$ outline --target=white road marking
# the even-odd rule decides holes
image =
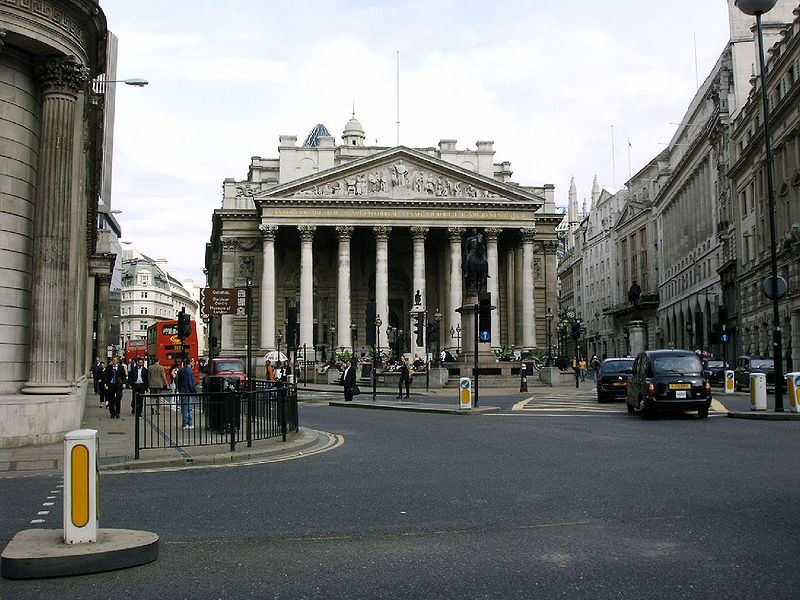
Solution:
[[[38,511],[37,514],[38,515],[40,516],[47,515],[51,512],[49,511]]]
[[[38,524],[45,523],[45,520],[43,519],[34,519],[29,522],[32,524]]]
[[[54,504],[54,502],[45,502],[44,501],[43,506],[53,506]]]

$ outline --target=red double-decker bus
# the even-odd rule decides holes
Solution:
[[[178,320],[158,321],[147,329],[147,353],[151,364],[157,359],[167,372],[172,365],[185,356],[195,360],[193,369],[196,380],[199,384],[200,378],[198,348],[196,324],[194,320],[190,320],[191,330],[190,334],[183,343],[178,335]]]
[[[143,339],[131,339],[126,342],[124,355],[125,357],[125,363],[128,364],[132,361],[135,361],[139,358],[147,359],[148,356],[147,341]]]

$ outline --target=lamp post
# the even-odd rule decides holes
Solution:
[[[779,316],[779,283],[777,261],[777,255],[772,157],[767,77],[764,55],[762,24],[762,15],[770,11],[776,4],[778,0],[735,0],[736,6],[744,13],[756,17],[756,24],[758,40],[758,54],[761,78],[761,90],[763,114],[765,154],[769,209],[771,277],[765,281],[764,291],[772,301],[773,315],[773,351],[775,394],[775,412],[783,412],[783,388],[782,339]]]
[[[441,323],[443,316],[438,307],[434,315],[434,319],[436,323],[436,363],[438,368],[442,367],[441,360],[440,342],[441,334]]]
[[[352,350],[352,354],[351,359],[356,356],[356,336],[357,328],[355,324],[351,323],[350,326],[351,336]]]
[[[329,329],[330,331],[330,335],[331,355],[329,361],[330,366],[335,365],[335,352],[334,339],[336,331],[336,328],[334,324],[331,324]]]
[[[548,352],[546,366],[551,368],[552,364],[552,326],[553,316],[552,309],[548,306],[546,313],[547,334],[546,336],[547,340]]]
[[[377,367],[380,361],[380,329],[383,323],[379,315],[376,315],[374,324],[375,328],[375,341],[376,345],[373,349],[374,353],[373,362],[373,375],[372,379],[373,387],[372,393],[374,402],[376,401],[377,389]]]
[[[277,348],[277,356],[276,360],[280,362],[280,347],[283,336],[282,330],[278,330],[276,334]]]
[[[460,355],[460,348],[461,335],[462,329],[459,323],[455,328],[451,327],[450,330],[451,339],[456,339],[457,343],[457,356]]]

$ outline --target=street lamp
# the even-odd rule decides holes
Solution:
[[[552,364],[552,327],[553,315],[552,310],[549,306],[546,311],[547,336],[547,340],[548,352],[546,366],[551,368]]]
[[[441,323],[443,316],[438,307],[434,315],[434,319],[436,323],[436,359],[437,367],[441,369],[441,354],[440,347],[441,327]]]
[[[356,356],[356,336],[357,328],[355,324],[351,323],[350,326],[351,333],[352,353],[351,359]]]
[[[282,330],[278,330],[276,334],[277,346],[277,356],[276,360],[280,362],[280,347],[283,336]]]
[[[373,398],[373,402],[376,401],[377,389],[377,365],[379,364],[380,356],[380,328],[382,327],[383,323],[379,315],[376,315],[374,324],[375,328],[375,345],[373,348],[374,354],[373,361],[372,378],[373,388],[372,392]]]
[[[764,283],[764,292],[772,300],[773,316],[773,351],[775,394],[775,412],[783,412],[783,379],[782,356],[782,337],[779,316],[779,297],[783,295],[779,290],[779,283],[786,280],[778,279],[774,191],[768,96],[767,75],[764,54],[762,24],[762,15],[770,11],[776,4],[778,0],[735,0],[736,6],[744,13],[756,17],[756,23],[758,39],[758,54],[761,78],[761,90],[763,114],[765,153],[769,208],[771,275]]]
[[[457,343],[457,355],[460,355],[460,351],[461,347],[460,344],[462,328],[460,322],[454,329],[451,325],[450,331],[451,339],[456,339]]]
[[[331,324],[330,329],[330,334],[331,354],[329,363],[332,367],[335,363],[335,356],[334,337],[336,332],[336,328],[334,324]]]
[[[129,78],[122,80],[101,80],[100,82],[101,84],[116,83],[121,83],[132,86],[137,87],[143,87],[148,85],[150,83],[146,80],[141,78]]]

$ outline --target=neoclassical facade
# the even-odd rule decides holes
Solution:
[[[252,158],[247,181],[224,180],[223,208],[214,211],[212,236],[205,255],[209,287],[236,287],[253,280],[256,330],[253,343],[265,351],[285,344],[289,309],[296,308],[300,331],[300,346],[320,359],[322,348],[361,348],[367,344],[367,306],[373,301],[382,323],[377,343],[386,348],[388,325],[409,333],[412,309],[425,311],[430,322],[441,313],[441,347],[456,350],[463,330],[459,310],[467,294],[462,273],[462,240],[473,227],[485,232],[489,273],[488,287],[494,305],[492,345],[533,349],[545,345],[546,307],[556,308],[556,255],[542,243],[555,240],[555,229],[563,216],[555,211],[553,186],[527,187],[512,183],[510,163],[495,163],[492,142],[477,142],[476,150],[457,150],[455,140],[442,140],[437,148],[365,147],[362,126],[353,117],[345,128],[340,145],[319,125],[299,148],[294,136],[280,136],[279,159]],[[246,318],[227,316],[211,319],[210,330],[212,353],[243,354],[245,350]],[[408,335],[403,350],[410,355],[424,356],[426,349]]]
[[[0,131],[3,159],[0,163],[0,190],[2,194],[2,217],[0,221],[0,430],[0,447],[58,441],[65,431],[81,426],[87,370],[91,360],[95,287],[108,287],[115,256],[97,253],[96,208],[103,157],[102,126],[105,97],[91,92],[90,81],[106,71],[107,26],[105,16],[95,0],[6,0],[0,3]]]

